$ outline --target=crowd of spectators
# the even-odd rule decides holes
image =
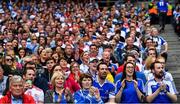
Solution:
[[[177,101],[177,92],[172,75],[168,71],[166,67],[166,63],[168,56],[168,44],[164,38],[160,35],[159,29],[151,25],[150,16],[148,11],[144,4],[140,5],[135,5],[128,1],[123,4],[100,8],[98,4],[95,0],[78,0],[74,1],[68,0],[21,0],[6,0],[4,1],[0,0],[0,97],[1,95],[0,103],[72,103],[138,103],[142,102],[163,103],[171,103]]]

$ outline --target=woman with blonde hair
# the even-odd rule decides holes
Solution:
[[[65,79],[64,75],[60,72],[55,72],[57,73],[54,73],[51,79],[51,83],[53,87],[53,90],[48,90],[45,95],[45,103],[73,103],[72,96],[70,90],[66,88],[66,90],[64,87]]]

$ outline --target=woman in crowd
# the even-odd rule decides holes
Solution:
[[[82,104],[89,103],[93,104],[91,103],[99,103],[97,104],[103,103],[102,98],[101,100],[100,94],[98,89],[92,86],[93,79],[92,78],[89,74],[82,74],[80,77],[79,84],[80,82],[81,89],[79,91],[75,92],[74,96],[74,100],[75,104],[80,104],[80,103]]]
[[[135,67],[133,63],[129,62],[127,62],[124,67],[123,75],[122,76],[121,80],[120,80],[116,83],[116,87],[115,94],[116,92],[115,101],[118,103],[138,103],[143,102],[144,98],[143,91],[143,84],[142,80],[137,79],[136,76],[135,71]]]
[[[53,85],[53,90],[48,90],[45,95],[45,103],[73,103],[72,95],[71,94],[69,89],[65,89],[64,87],[65,79],[64,75],[60,72],[55,72],[57,73],[54,73],[51,79],[52,87]]]
[[[80,73],[81,75],[79,65],[77,62],[72,62],[70,66],[70,72],[71,70],[69,77],[71,78],[76,82],[78,82],[79,81]]]

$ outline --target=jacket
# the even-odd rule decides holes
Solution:
[[[27,104],[25,103],[31,104],[35,104],[35,102],[32,96],[28,95],[23,93],[22,98],[22,100],[23,104]],[[0,104],[4,104],[11,103],[11,93],[9,90],[6,95],[0,99]]]

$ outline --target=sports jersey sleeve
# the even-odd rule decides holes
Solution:
[[[145,87],[146,95],[151,95],[152,94],[151,83],[152,82],[147,82],[147,83]]]
[[[143,93],[146,92],[144,90],[144,86],[143,81],[139,79],[138,82],[138,86],[139,90]]]
[[[166,40],[161,37],[160,36],[160,41],[161,45],[165,45],[167,43]]]
[[[109,98],[114,98],[115,96],[115,86],[113,85],[112,84],[111,89],[109,93]]]
[[[121,87],[121,82],[119,80],[116,84],[115,91],[115,96],[117,94]]]
[[[177,94],[175,93],[176,89],[174,85],[173,87],[174,82],[173,84],[170,80],[168,84],[169,88],[169,92],[172,94]]]

